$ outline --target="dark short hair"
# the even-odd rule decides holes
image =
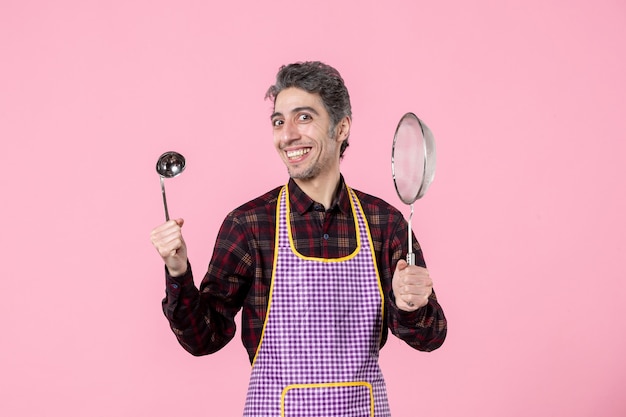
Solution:
[[[306,61],[281,66],[277,74],[275,83],[266,92],[265,98],[274,101],[281,91],[288,88],[295,87],[320,96],[324,106],[330,116],[331,128],[329,135],[333,136],[338,123],[346,116],[352,117],[350,98],[348,91],[340,74],[335,68],[318,61]],[[345,150],[349,145],[347,137],[342,143],[339,156],[342,157]]]

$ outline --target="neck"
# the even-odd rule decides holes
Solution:
[[[314,201],[323,205],[325,209],[329,209],[336,194],[340,181],[340,175],[339,171],[330,173],[323,178],[319,177],[307,180],[297,179],[293,179],[302,190],[305,193]]]

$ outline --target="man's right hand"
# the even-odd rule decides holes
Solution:
[[[152,230],[151,235],[151,239],[152,243],[159,253],[168,269],[169,273],[172,277],[180,276],[186,273],[187,269],[187,249],[182,234],[181,229],[184,223],[184,219],[180,218],[174,220],[170,220]]]

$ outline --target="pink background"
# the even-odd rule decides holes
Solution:
[[[449,338],[439,352],[416,353],[393,337],[380,354],[394,416],[626,416],[625,234],[626,118],[626,6],[623,1],[370,1],[356,0],[211,2],[205,1],[64,1],[0,0],[0,115],[2,215],[0,250],[2,265],[0,408],[1,416],[167,416],[171,415],[236,416],[241,414],[250,367],[239,337],[216,355],[195,359],[177,344],[159,307],[164,291],[161,262],[149,241],[149,231],[163,220],[159,182],[153,166],[161,152],[172,149],[187,155],[188,167],[183,176],[167,182],[171,214],[186,218],[185,232],[199,282],[209,259],[219,225],[228,210],[287,180],[286,171],[273,151],[269,118],[271,104],[262,98],[280,64],[316,58],[336,66],[343,74],[353,98],[354,124],[343,171],[349,184],[401,206],[391,182],[390,147],[396,122],[405,111],[415,111],[433,129],[438,145],[438,174],[430,191],[417,205],[415,226],[449,322]]]

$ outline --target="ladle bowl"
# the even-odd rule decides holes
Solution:
[[[186,162],[184,156],[177,152],[171,151],[162,154],[159,158],[156,165],[156,170],[158,174],[162,177],[167,178],[171,178],[175,177],[179,175],[184,171]]]

